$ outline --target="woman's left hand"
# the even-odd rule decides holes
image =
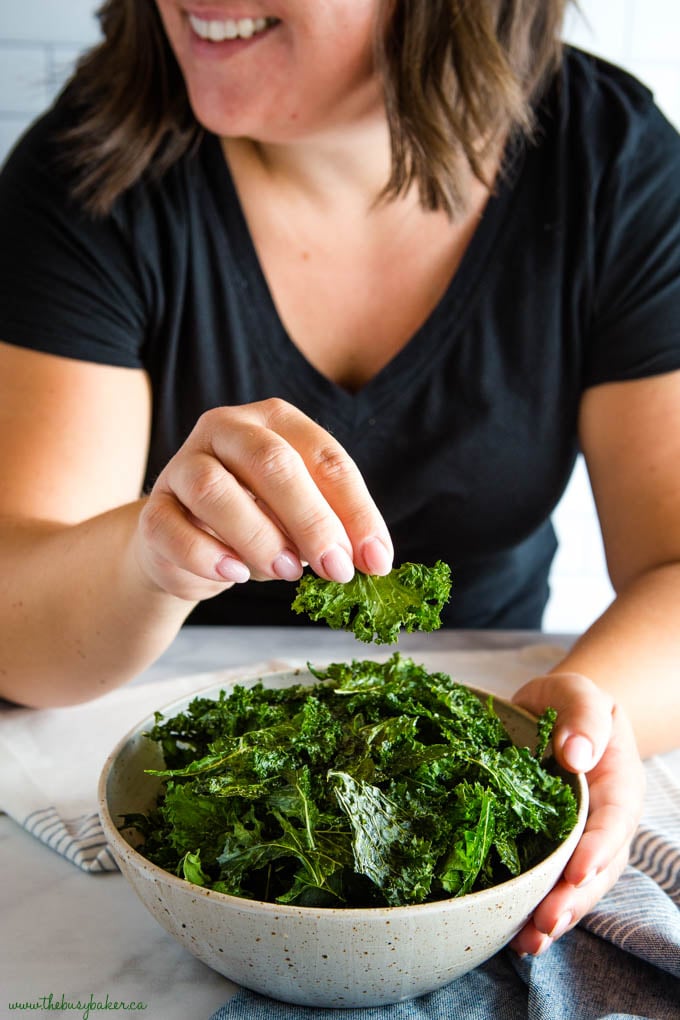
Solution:
[[[589,814],[584,832],[559,881],[536,909],[532,917],[512,941],[510,946],[521,955],[537,955],[547,950],[554,940],[576,925],[616,882],[628,860],[631,841],[641,815],[646,777],[629,720],[609,695],[584,676],[572,673],[557,673],[532,679],[515,694],[513,701],[538,716],[550,705],[558,712],[553,737],[553,748],[557,761],[570,772],[586,772],[590,796]]]

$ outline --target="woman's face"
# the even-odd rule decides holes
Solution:
[[[302,138],[358,120],[382,108],[382,92],[373,68],[372,45],[379,0],[156,0],[161,19],[185,80],[194,114],[205,128],[223,137],[245,137],[264,142],[282,142]]]

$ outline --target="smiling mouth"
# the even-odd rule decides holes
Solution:
[[[222,42],[226,40],[247,39],[264,32],[278,23],[278,19],[271,17],[214,20],[208,20],[199,18],[189,13],[188,19],[192,29],[197,36],[203,40],[213,42]]]

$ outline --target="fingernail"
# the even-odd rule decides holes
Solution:
[[[288,581],[294,581],[299,579],[302,573],[302,566],[298,557],[293,553],[286,549],[277,555],[272,565],[272,569],[278,578]]]
[[[574,917],[570,911],[566,911],[560,915],[553,928],[549,933],[549,937],[553,940],[557,939],[563,935],[571,925]]]
[[[575,735],[568,738],[563,747],[563,753],[566,763],[573,769],[578,772],[588,772],[593,763],[593,745],[586,737],[579,735]]]
[[[336,545],[328,549],[321,557],[321,564],[326,575],[330,579],[340,583],[346,583],[352,580],[354,573],[354,566],[347,552],[341,547]]]
[[[250,576],[250,572],[247,566],[240,561],[230,556],[224,555],[218,561],[216,565],[216,571],[223,579],[237,583],[243,583],[249,580]]]
[[[552,943],[552,939],[549,935],[545,935],[539,946],[536,950],[532,955],[536,957],[542,955],[551,947]]]
[[[361,549],[362,556],[369,574],[381,575],[385,575],[390,572],[392,565],[392,557],[388,549],[383,541],[376,536],[367,540],[362,544]]]
[[[579,882],[575,884],[575,888],[582,888],[586,886],[592,882],[596,878],[599,873],[598,868],[594,868],[589,871],[586,874]]]

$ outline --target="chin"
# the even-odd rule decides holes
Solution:
[[[228,103],[221,102],[216,96],[194,95],[189,89],[189,101],[196,120],[206,131],[220,136],[239,135],[246,130],[252,118],[245,117],[243,110],[233,109],[233,100]]]
[[[241,138],[264,144],[278,145],[296,141],[305,135],[298,123],[294,115],[288,124],[281,123],[280,117],[276,122],[271,119],[254,116],[246,116],[241,110],[232,114],[222,109],[199,107],[192,105],[194,115],[199,124],[208,132],[222,138]]]

